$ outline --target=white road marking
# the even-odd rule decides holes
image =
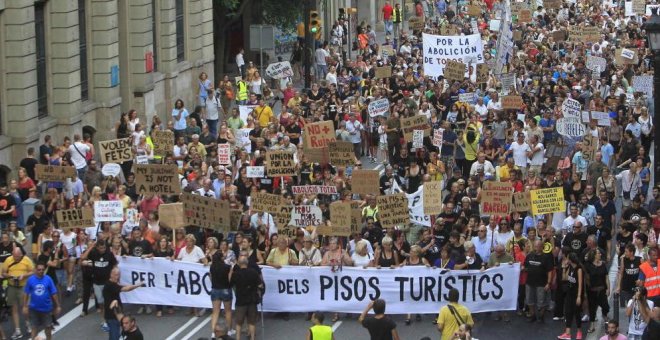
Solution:
[[[334,332],[341,326],[342,322],[343,321],[336,321],[332,326],[332,331]]]
[[[208,324],[211,320],[211,316],[208,316],[208,317],[194,328],[184,337],[180,340],[187,340],[194,336],[198,331]]]
[[[165,340],[173,340],[178,338],[176,337],[192,324],[196,321],[199,320],[199,317],[195,316],[194,315],[191,319],[173,333]]]

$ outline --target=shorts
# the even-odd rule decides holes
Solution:
[[[235,308],[234,315],[234,319],[237,325],[242,325],[247,315],[248,325],[252,325],[256,324],[257,316],[257,304],[249,304],[251,305],[237,306]]]
[[[93,288],[94,294],[96,297],[97,304],[100,305],[104,303],[103,292],[104,285],[93,284]]]
[[[388,146],[386,140],[385,142],[381,141],[378,145],[378,149],[381,150],[387,151],[388,150]]]
[[[526,296],[526,305],[534,305],[540,308],[548,306],[549,302],[549,292],[545,291],[544,287],[533,287],[529,285],[526,285],[525,298]]]
[[[14,305],[18,306],[22,305],[23,293],[23,287],[8,286],[6,292],[6,301],[8,306],[14,306]]]
[[[42,312],[31,309],[29,309],[29,318],[32,329],[42,330],[40,329],[52,328],[52,312]]]
[[[212,289],[210,296],[212,301],[232,301],[233,297],[232,290],[230,289]]]
[[[39,254],[39,250],[38,245],[37,243],[33,243],[31,249],[31,254],[35,255],[35,256]]]

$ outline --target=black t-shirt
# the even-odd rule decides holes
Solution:
[[[646,328],[642,336],[642,340],[645,340],[660,339],[660,322],[656,320],[652,319],[648,321],[648,323]]]
[[[92,249],[88,255],[87,259],[93,262],[92,266],[93,278],[93,283],[98,285],[107,283],[109,279],[112,268],[117,265],[117,261],[114,255],[107,249],[102,255],[96,247],[95,249]]]
[[[46,275],[48,275],[53,281],[57,286],[58,281],[56,274],[56,269],[57,268],[46,265]],[[37,263],[48,263],[46,262],[53,260],[52,256],[47,255],[43,254],[39,254],[37,258]]]
[[[622,219],[625,220],[630,220],[634,218],[632,217],[646,217],[650,219],[650,216],[647,210],[641,207],[639,208],[630,207],[624,211],[622,215]]]
[[[231,266],[227,264],[223,261],[216,261],[211,264],[210,272],[211,276],[212,289],[226,289],[230,288],[229,279],[229,274]]]
[[[259,273],[253,268],[248,267],[244,269],[235,266],[231,281],[231,285],[235,287],[236,299],[236,306],[245,306],[258,303],[256,294],[260,283]]]
[[[596,237],[597,241],[597,246],[602,249],[607,249],[607,241],[611,240],[612,236],[611,235],[611,231],[608,229],[603,225],[603,227],[599,228],[595,226],[591,226],[587,228],[587,235],[593,235]]]
[[[53,154],[53,150],[52,146],[51,146],[44,144],[40,146],[39,151],[40,153],[39,158],[39,162],[44,165],[48,164],[48,160],[45,157],[46,153],[50,156],[54,155]]]
[[[603,204],[599,199],[594,205],[596,212],[602,216],[604,225],[611,230],[612,228],[612,223],[611,216],[616,215],[616,208],[614,203],[610,199],[603,207]]]
[[[450,259],[454,261],[455,264],[461,264],[465,263],[466,259],[465,254],[465,249],[462,245],[456,246],[450,245],[449,247],[450,255]]]
[[[19,165],[24,168],[25,168],[26,172],[26,173],[36,184],[35,168],[38,163],[37,159],[31,158],[26,158],[22,159]]]
[[[39,235],[43,233],[43,231],[47,228],[48,222],[47,218],[44,213],[38,219],[33,213],[28,219],[26,225],[33,225],[31,230],[32,236],[32,244],[37,244],[38,239]]]
[[[466,257],[466,263],[467,261],[468,265],[467,269],[473,270],[480,269],[483,263],[483,258],[482,260],[481,256],[477,253],[476,252],[474,257],[469,259],[469,261]]]
[[[11,209],[11,207],[15,206],[15,202],[13,196],[12,198],[11,194],[8,193],[4,196],[0,196],[0,210],[5,211]],[[14,219],[13,218],[12,214],[3,214],[1,215],[0,216],[0,220],[3,220],[8,221],[12,219]]]
[[[259,127],[259,129],[253,128],[249,133],[249,137],[261,138],[261,135],[262,131]],[[256,144],[257,145],[256,141],[251,141],[251,149],[253,153],[257,148]]]
[[[286,131],[287,133],[296,134],[300,135],[302,131],[299,125],[297,124],[290,124],[286,127]],[[290,138],[290,143],[295,144],[293,145],[298,145],[300,140],[300,137],[296,137],[298,138]]]
[[[10,257],[13,249],[13,244],[10,242],[9,244],[5,245],[1,243],[0,244],[0,263],[4,263],[5,260],[9,257]]]
[[[120,340],[143,340],[144,338],[139,328],[134,329],[136,330],[130,332],[124,331],[123,330],[119,339]]]
[[[536,254],[535,252],[531,252],[525,259],[524,267],[527,272],[527,284],[533,287],[542,287],[546,285],[548,281],[547,273],[553,269],[553,265],[551,255],[547,254]]]
[[[393,339],[392,334],[392,330],[396,329],[396,323],[390,318],[384,315],[382,318],[378,318],[371,316],[367,316],[362,322],[363,327],[368,330],[372,340],[389,340]]]
[[[151,245],[148,241],[147,241],[143,239],[139,241],[133,240],[129,242],[129,253],[132,257],[133,256],[139,257],[143,255],[148,255],[153,253]]]
[[[443,227],[444,228],[439,230],[434,228],[432,231],[434,237],[436,241],[436,245],[440,248],[444,247],[448,242],[449,240],[449,232],[447,228]]]
[[[118,301],[119,308],[123,308],[122,303],[120,298],[120,294],[122,286],[116,283],[112,282],[107,282],[104,287],[102,293],[104,301],[104,318],[107,320],[116,319],[116,315],[110,307],[111,302],[114,300]]]
[[[459,215],[457,213],[453,212],[448,213],[443,211],[443,212],[438,215],[438,217],[443,219],[444,225],[444,229],[449,231],[458,219]]]
[[[629,243],[632,243],[633,239],[633,234],[632,232],[625,236],[621,233],[616,234],[616,240],[619,245],[619,250],[620,254],[623,254],[625,250],[625,246]]]
[[[634,257],[632,261],[624,256],[622,263],[623,267],[623,274],[621,280],[621,291],[631,292],[636,286],[636,281],[638,280],[640,271],[641,259],[640,257]]]
[[[437,242],[435,242],[435,239],[431,239],[431,240],[434,244],[427,249],[423,256],[430,264],[433,264],[439,257],[440,259],[440,249],[438,246]],[[422,248],[426,247],[429,243],[429,242],[420,241],[418,245]]]
[[[562,243],[562,246],[566,246],[570,247],[571,251],[575,253],[579,256],[586,247],[586,241],[588,236],[586,233],[574,234],[573,232],[569,232],[565,237]]]

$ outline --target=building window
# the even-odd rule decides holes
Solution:
[[[45,37],[45,2],[37,2],[35,5],[35,23],[36,45],[36,61],[37,83],[38,118],[42,118],[48,115],[47,84],[46,44]]]
[[[158,69],[158,44],[159,38],[158,40],[157,20],[159,16],[157,14],[157,0],[152,0],[152,44],[153,66],[153,72],[156,72]]]
[[[86,0],[78,0],[78,8],[79,30],[79,47],[80,69],[81,91],[81,100],[85,101],[89,99],[88,72],[87,45],[86,11]]]
[[[176,39],[177,57],[177,61],[181,62],[185,60],[185,43],[184,20],[184,0],[176,0]]]

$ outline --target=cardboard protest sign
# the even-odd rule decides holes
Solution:
[[[324,121],[320,122],[313,123],[304,125],[304,138],[307,148],[327,148],[330,142],[336,141],[336,137],[335,132],[334,125],[332,121]]]
[[[615,63],[618,65],[634,64],[638,64],[639,60],[637,51],[632,49],[626,49],[625,56],[623,55],[624,49],[620,48],[615,50]]]
[[[165,156],[169,153],[172,153],[174,148],[175,142],[175,136],[173,131],[167,130],[154,130],[151,134],[151,139],[152,137],[154,155]]]
[[[289,61],[280,62],[269,64],[265,71],[267,76],[274,79],[279,79],[283,78],[292,77],[294,73]]]
[[[281,204],[276,207],[276,211],[272,214],[278,229],[278,235],[281,229],[288,229],[293,230],[293,236],[295,236],[295,232],[296,228],[290,227],[289,223],[291,219],[292,211],[295,206],[292,205]],[[290,236],[288,231],[286,236]]]
[[[376,100],[369,103],[367,110],[369,114],[370,117],[384,116],[388,116],[389,112],[390,104],[388,99],[386,98],[383,98]]]
[[[280,205],[281,197],[278,195],[266,193],[258,192],[254,192],[256,193],[251,193],[250,198],[251,206],[251,210],[255,212],[266,212],[273,213],[277,211],[276,207]]]
[[[450,24],[446,24],[442,26],[441,25],[439,32],[441,36],[454,36],[459,34],[459,31],[454,25]]]
[[[505,96],[501,97],[501,105],[503,109],[518,109],[522,107],[523,105],[523,100],[521,96],[513,95],[508,95],[510,96]]]
[[[129,161],[133,159],[132,143],[129,138],[120,139],[108,140],[99,142],[99,152],[102,164],[111,163],[122,163],[125,161]]]
[[[542,3],[543,3],[543,7],[547,9],[557,9],[561,8],[562,2],[562,0],[543,0]]]
[[[352,174],[351,183],[352,192],[362,195],[370,195],[368,194],[376,195],[380,194],[379,171],[377,170],[369,170],[355,169]]]
[[[568,118],[570,117],[575,118],[579,118],[582,106],[581,108],[581,103],[575,99],[567,98],[563,101],[562,106],[562,113],[564,118]]]
[[[231,164],[231,147],[229,143],[223,143],[217,145],[218,164],[223,165],[227,165]]]
[[[431,127],[426,116],[422,115],[417,115],[410,117],[404,117],[400,118],[401,131],[403,131],[405,142],[412,142],[414,130],[424,130],[424,136],[430,136]]]
[[[557,30],[559,31],[553,31],[552,33],[552,37],[555,42],[561,42],[566,40],[566,31],[562,30]]]
[[[608,112],[591,111],[590,113],[591,115],[591,119],[596,120],[598,126],[610,126],[611,120]]]
[[[172,195],[181,193],[181,185],[179,179],[178,168],[176,165],[162,164],[140,164],[135,166],[135,180],[138,194],[159,194]]]
[[[518,17],[518,22],[522,23],[531,22],[532,20],[532,11],[528,9],[524,9],[520,11]]]
[[[439,129],[435,129],[434,132],[432,144],[437,147],[440,148],[442,147],[444,135],[444,129],[440,128]]]
[[[513,40],[517,42],[522,40],[522,31],[514,31],[513,34]]]
[[[640,92],[644,93],[648,96],[652,96],[653,92],[653,75],[640,75],[638,76],[633,76],[632,82],[635,92]]]
[[[455,80],[460,81],[464,80],[465,76],[465,71],[466,67],[463,63],[451,60],[448,60],[445,66],[444,71],[444,77],[449,80]]]
[[[291,190],[293,194],[297,194],[312,195],[323,194],[325,195],[336,194],[337,192],[336,186],[311,185],[306,185],[302,186],[291,186]]]
[[[562,118],[558,119],[556,125],[556,129],[558,133],[564,136],[571,137],[580,137],[586,135],[586,126],[582,123],[581,118],[568,117],[566,118]]]
[[[384,66],[380,67],[376,67],[375,70],[375,78],[378,79],[382,79],[391,77],[392,73],[392,70],[390,66]]]
[[[408,28],[411,30],[421,30],[423,29],[425,24],[424,23],[423,19],[415,16],[414,16],[410,18],[408,22]]]
[[[362,225],[362,205],[365,201],[355,201],[355,200],[350,202],[351,208],[351,232],[354,232],[361,231]]]
[[[65,181],[69,178],[75,177],[77,173],[75,168],[72,166],[56,166],[50,165],[36,164],[35,171],[35,175],[37,180],[45,182],[56,182]]]
[[[382,55],[383,59],[386,59],[392,56],[395,56],[396,54],[395,50],[389,45],[381,45],[380,47],[381,57]]]
[[[351,202],[336,201],[331,203],[329,207],[330,211],[330,218],[333,227],[341,227],[348,228],[349,234],[351,229]]]
[[[330,163],[335,166],[349,166],[355,164],[355,157],[353,144],[349,142],[345,141],[330,142],[328,149]]]
[[[216,199],[213,197],[207,197],[185,193],[180,197],[183,204],[183,209],[185,220],[187,225],[192,225],[226,232],[230,230],[231,226],[230,210],[229,201]]]
[[[467,63],[471,60],[473,65],[486,63],[483,54],[483,44],[480,34],[462,35],[448,35],[450,36],[426,34],[424,32],[423,39],[424,75],[432,77],[438,77],[444,75],[443,71],[448,61],[451,60]]]
[[[303,147],[304,155],[307,159],[310,162],[323,164],[327,164],[329,161],[329,148],[309,148],[306,143],[303,143]]]
[[[331,221],[326,221],[326,223],[319,225],[316,229],[317,234],[323,236],[349,236],[352,229],[346,227],[338,226],[334,226]]]
[[[477,5],[467,5],[467,13],[469,16],[478,17],[481,15],[481,7]]]
[[[266,154],[266,160],[267,164],[266,167],[267,173],[269,177],[290,176],[295,176],[297,173],[295,166],[294,152],[289,151],[268,151]]]
[[[531,201],[530,194],[529,190],[524,192],[513,193],[513,203],[515,211],[520,212],[527,212],[531,210]]]
[[[500,182],[486,181],[484,183],[484,187],[481,193],[481,198],[482,214],[508,214],[510,210],[510,206],[512,201],[513,191],[511,184],[507,182]]]
[[[263,166],[247,166],[246,168],[246,172],[247,178],[261,178],[265,176],[265,167]]]
[[[172,229],[186,227],[186,223],[184,219],[183,203],[171,203],[169,204],[163,204],[159,205],[158,209],[160,225],[163,227],[172,228]]]
[[[426,182],[422,185],[424,186],[423,193],[423,210],[425,215],[434,215],[442,213],[442,194],[441,196],[442,188],[442,182],[438,181],[432,181],[430,182]]]
[[[124,220],[123,206],[121,201],[94,201],[94,220],[96,223],[101,222],[115,222]]]
[[[384,227],[407,226],[410,221],[408,205],[408,199],[405,193],[400,193],[391,195],[379,196],[377,198],[377,203],[379,210],[378,217],[380,224]]]
[[[86,207],[79,209],[70,209],[56,210],[57,227],[60,229],[83,228],[90,227],[95,225],[94,218],[94,214],[92,208]]]
[[[633,13],[641,15],[644,15],[646,11],[646,0],[632,0],[632,9]]]
[[[582,156],[586,161],[591,162],[595,160],[595,155],[599,147],[599,143],[598,138],[591,135],[592,134],[588,134],[583,138],[582,149]]]
[[[489,72],[488,65],[484,63],[485,64],[478,64],[477,67],[477,78],[476,83],[478,84],[487,83],[488,81]]]
[[[230,212],[230,229],[232,230],[236,230],[240,227],[241,219],[243,215],[243,211],[240,209],[231,209]]]
[[[312,205],[299,205],[295,206],[291,212],[291,218],[289,224],[294,226],[301,227],[316,226],[321,225],[323,217],[322,212],[318,206]]]
[[[566,210],[566,204],[564,198],[563,187],[557,187],[555,188],[539,189],[530,191],[531,197],[532,214],[536,215],[547,214],[557,212],[561,212]]]

